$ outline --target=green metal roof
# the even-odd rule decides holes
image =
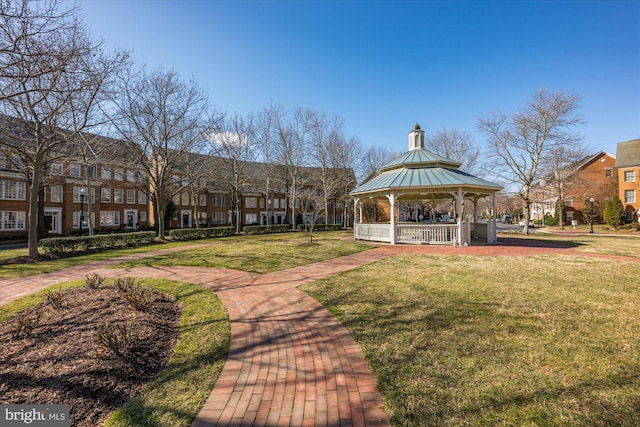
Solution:
[[[409,151],[389,162],[380,168],[380,172],[400,167],[431,167],[438,166],[449,167],[457,169],[462,164],[455,161],[428,151],[423,149],[414,149]]]
[[[386,190],[411,190],[416,192],[440,188],[463,187],[494,192],[503,189],[499,186],[486,180],[479,178],[457,169],[440,167],[418,168],[411,168],[401,167],[383,172],[379,175],[355,188],[350,194],[355,195],[370,193],[374,193]]]

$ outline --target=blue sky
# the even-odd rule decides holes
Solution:
[[[615,155],[616,143],[640,137],[640,1],[450,1],[77,1],[92,36],[104,39],[105,46],[132,50],[137,63],[176,69],[183,78],[195,77],[218,109],[242,114],[262,109],[272,102],[291,108],[301,106],[344,117],[347,135],[357,135],[364,146],[385,146],[396,151],[407,151],[407,135],[416,121],[429,133],[446,127],[469,131],[479,145],[485,141],[476,128],[478,118],[495,112],[512,113],[524,107],[531,95],[540,88],[583,96],[581,112],[588,122],[578,130],[593,151],[605,150]]]

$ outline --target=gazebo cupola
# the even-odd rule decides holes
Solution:
[[[424,134],[425,134],[424,130],[421,130],[419,125],[417,122],[408,136],[409,138],[409,150],[424,149]]]

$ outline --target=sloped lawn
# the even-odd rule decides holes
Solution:
[[[548,426],[637,426],[640,415],[640,264],[573,257],[544,256],[527,258],[484,257],[401,256],[388,259],[307,285],[303,288],[335,314],[357,339],[376,376],[392,424],[396,426],[442,425],[447,426],[543,425]]]

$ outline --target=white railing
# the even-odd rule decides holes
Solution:
[[[458,224],[415,224],[407,225],[403,224],[397,226],[396,242],[400,243],[429,244],[449,244],[454,245],[459,243],[459,228]]]
[[[469,223],[463,223],[462,228],[462,239],[459,237],[459,224],[400,224],[396,225],[396,243],[423,244],[464,245],[469,245],[471,242],[471,228]],[[354,229],[354,238],[357,240],[365,240],[391,243],[391,228],[390,224],[370,224],[356,223]]]
[[[356,223],[354,229],[354,236],[356,240],[363,240],[385,242],[389,243],[391,241],[390,234],[390,224],[370,224]]]

